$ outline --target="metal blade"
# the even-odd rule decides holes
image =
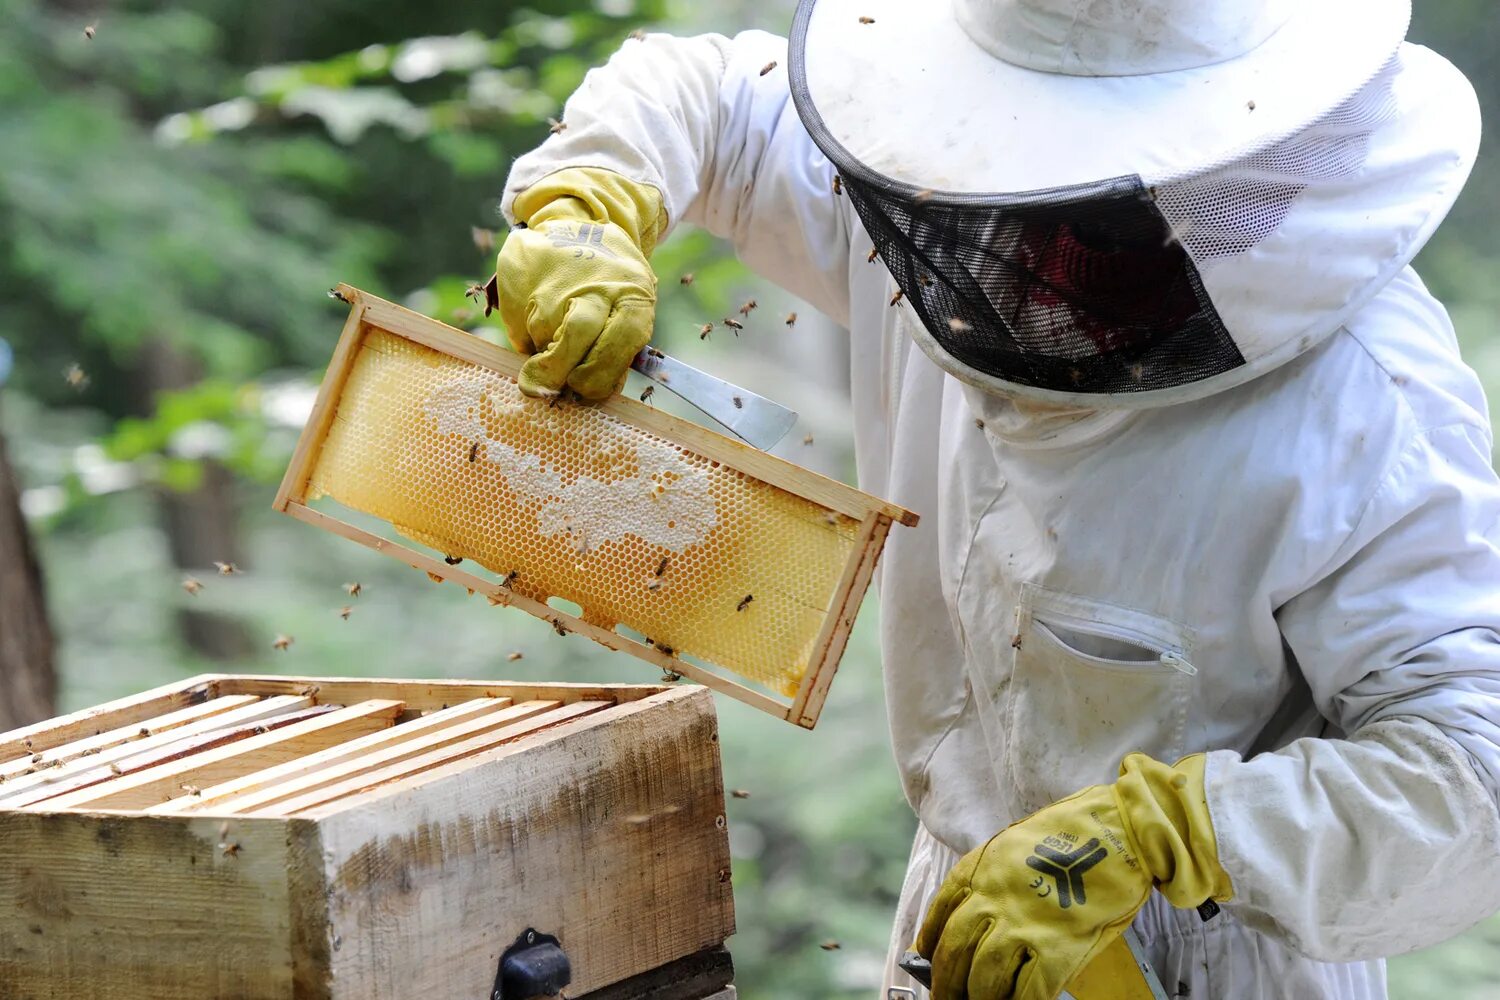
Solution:
[[[767,450],[779,442],[797,421],[797,413],[773,401],[708,374],[649,347],[639,353],[632,362],[632,368],[647,378],[667,388],[730,432],[758,449]]]

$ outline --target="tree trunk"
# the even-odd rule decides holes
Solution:
[[[53,634],[48,620],[42,575],[20,506],[20,490],[6,453],[4,437],[0,433],[0,732],[52,717],[55,713],[56,682]]]
[[[157,496],[158,510],[174,564],[179,569],[202,572],[215,562],[238,563],[241,559],[237,512],[233,498],[233,475],[215,462],[206,462],[202,487],[188,494],[163,489]],[[177,612],[178,631],[184,643],[196,654],[219,661],[231,661],[248,655],[253,650],[249,635],[241,621],[226,614],[186,606]],[[133,383],[137,396],[136,405],[141,413],[153,412],[159,392],[190,387],[200,376],[197,364],[163,338],[145,343]]]

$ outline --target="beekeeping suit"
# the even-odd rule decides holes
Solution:
[[[696,224],[732,241],[744,262],[848,327],[860,486],[923,514],[920,528],[891,536],[881,568],[882,642],[892,737],[907,796],[921,822],[892,934],[892,960],[921,937],[947,996],[1046,996],[1102,942],[1133,922],[1170,993],[1189,998],[1383,998],[1385,957],[1448,939],[1500,907],[1500,505],[1485,400],[1444,312],[1408,265],[1451,206],[1474,160],[1479,118],[1470,86],[1440,55],[1404,41],[1409,0],[860,0],[803,0],[789,40],[762,33],[631,40],[567,102],[564,130],[514,164],[503,204],[520,228],[499,263],[511,334],[546,392],[585,370],[595,395],[612,387],[649,328],[623,318],[649,312],[656,288],[639,264],[621,281],[589,284],[598,321],[565,351],[562,334],[589,324],[544,318],[520,256],[543,231],[561,190],[584,227],[619,223],[643,258],[671,225]],[[1001,942],[1006,923],[1081,919],[1034,870],[1018,883],[1004,866],[1087,814],[1119,884],[1087,881],[1091,897],[1123,899],[1103,921],[1057,924],[1052,938]],[[887,985],[913,985],[891,965]]]

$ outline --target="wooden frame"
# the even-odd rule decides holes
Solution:
[[[527,927],[558,935],[573,963],[572,995],[618,1000],[659,996],[655,975],[719,953],[734,924],[725,806],[713,699],[698,687],[271,677],[212,675],[184,681],[0,736],[0,769],[48,752],[62,767],[129,746],[138,755],[214,734],[182,731],[217,718],[233,729],[235,713],[276,699],[265,732],[172,758],[66,796],[13,809],[0,802],[0,896],[14,903],[0,926],[0,995],[52,1000],[96,995],[128,1000],[192,1000],[231,995],[248,1000],[436,1000],[489,994],[499,956]],[[168,785],[188,778],[204,780],[202,802],[151,804]],[[284,780],[312,779],[284,791],[310,794],[242,810],[243,800]],[[721,977],[690,996],[733,997]],[[184,707],[227,704],[178,726]]]
[[[515,379],[522,359],[511,351],[342,283],[334,290],[351,308],[313,408],[275,498],[273,508],[299,520],[354,541],[426,572],[429,576],[483,594],[491,604],[516,607],[569,632],[579,633],[611,649],[628,653],[667,672],[681,675],[768,713],[810,730],[815,726],[892,523],[915,526],[919,517],[910,511],[619,394],[600,404],[604,411],[626,423],[662,437],[746,475],[861,522],[852,555],[845,566],[798,691],[790,700],[758,689],[679,656],[596,625],[449,564],[442,559],[345,522],[306,505],[307,488],[359,347],[370,330],[378,329]]]

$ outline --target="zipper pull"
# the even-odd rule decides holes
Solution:
[[[1159,655],[1161,664],[1189,676],[1195,676],[1198,670],[1177,651],[1168,650]]]

